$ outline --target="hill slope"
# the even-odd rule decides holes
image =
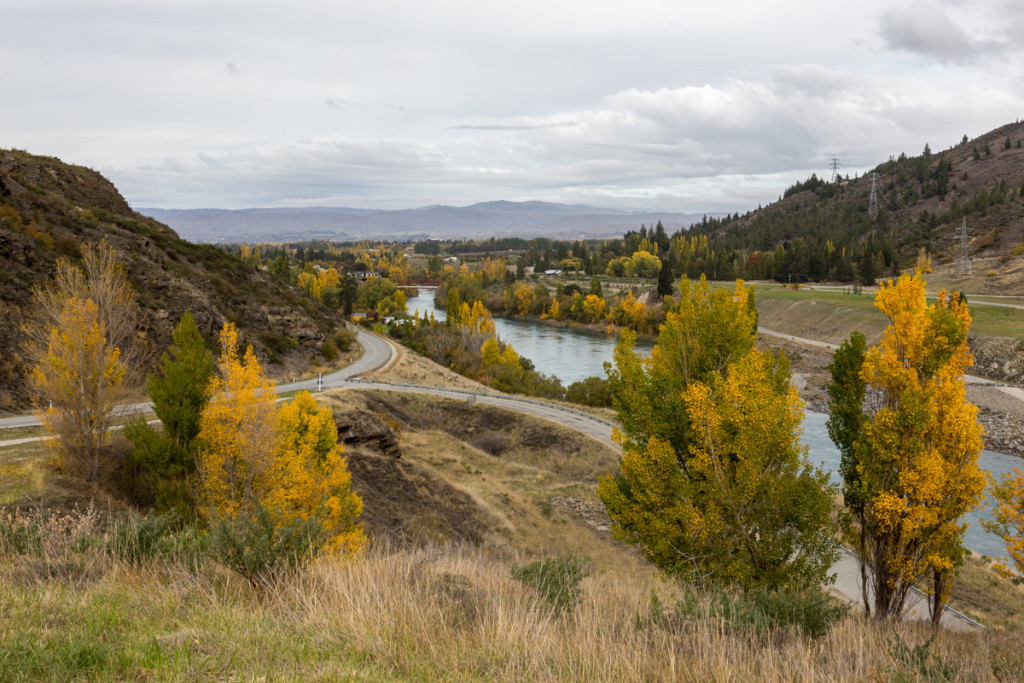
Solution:
[[[831,184],[814,177],[790,187],[780,200],[746,215],[706,221],[691,232],[709,237],[709,248],[715,252],[713,266],[725,273],[739,264],[745,277],[772,277],[785,281],[866,279],[887,276],[913,265],[919,248],[932,254],[938,274],[952,275],[959,246],[957,229],[965,220],[970,229],[969,248],[975,280],[964,291],[994,290],[1024,292],[1024,122],[1003,126],[973,140],[964,140],[945,151],[933,152],[927,145],[920,156],[899,155],[876,167],[877,217],[869,215],[873,173]]]
[[[142,310],[141,341],[153,360],[169,345],[172,330],[182,312],[189,307],[206,339],[213,343],[221,326],[229,320],[237,323],[242,344],[251,344],[264,361],[308,357],[318,351],[336,323],[329,312],[286,285],[212,246],[195,245],[179,238],[173,230],[153,219],[134,212],[112,184],[93,170],[20,151],[0,149],[0,349],[0,411],[26,408],[25,368],[19,353],[22,320],[31,301],[32,289],[53,275],[57,258],[80,259],[80,245],[107,240],[121,255]]]

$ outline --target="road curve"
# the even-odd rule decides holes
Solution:
[[[387,340],[358,328],[354,328],[357,334],[357,341],[363,348],[362,356],[346,367],[323,377],[323,389],[343,387],[348,380],[387,364],[395,355],[395,349]],[[41,423],[32,413],[4,418],[0,418],[0,430],[13,428],[37,426]],[[276,385],[276,392],[281,393],[305,390],[318,391],[318,380],[313,378],[302,381]],[[118,407],[116,413],[123,415],[129,415],[149,410],[153,407],[151,401]]]

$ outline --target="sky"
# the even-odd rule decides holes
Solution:
[[[832,0],[629,0],[363,0],[0,0],[0,148],[18,148],[93,168],[111,179],[135,208],[219,208],[329,206],[388,209],[497,200],[538,200],[646,211],[743,212],[775,200],[786,187],[815,173],[829,178],[834,157],[845,174],[861,174],[892,156],[940,150],[1024,116],[1024,4],[1016,0],[938,0],[836,2]]]

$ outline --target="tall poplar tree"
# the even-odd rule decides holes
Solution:
[[[901,618],[909,590],[928,580],[932,622],[937,625],[962,553],[963,515],[978,505],[986,482],[977,462],[982,446],[982,430],[977,421],[977,408],[966,400],[963,372],[973,362],[966,340],[971,318],[966,304],[942,291],[934,305],[926,303],[924,279],[918,274],[884,282],[874,302],[890,321],[880,343],[860,355],[855,350],[857,339],[843,345],[849,353],[837,355],[829,391],[831,404],[843,418],[830,423],[830,432],[844,454],[844,494],[855,519],[853,534],[870,568],[874,616],[880,619]]]

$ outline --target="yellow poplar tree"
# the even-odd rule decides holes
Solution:
[[[325,549],[351,554],[365,547],[365,536],[357,519],[362,510],[362,500],[351,488],[351,478],[342,446],[338,444],[337,428],[329,407],[320,407],[309,392],[303,391],[279,410],[278,443],[282,483],[266,497],[265,504],[283,519],[289,521],[305,521],[315,515],[319,520],[326,539]]]
[[[481,360],[483,368],[486,369],[502,362],[502,353],[498,343],[495,338],[490,337],[481,345]]]
[[[593,294],[588,294],[583,301],[583,309],[586,315],[587,322],[597,322],[601,320],[604,314],[606,307],[606,302],[604,298]]]
[[[51,329],[45,351],[31,373],[31,383],[40,403],[46,402],[47,409],[39,414],[39,419],[55,437],[51,443],[61,464],[71,472],[89,481],[96,481],[101,474],[102,450],[109,442],[112,417],[125,371],[118,348],[108,343],[105,328],[100,319],[98,306],[90,299],[71,298],[66,300]]]
[[[960,521],[963,515],[978,505],[986,482],[977,460],[983,444],[976,406],[966,401],[963,373],[973,360],[966,342],[971,318],[966,304],[942,291],[933,305],[926,303],[924,279],[918,274],[882,284],[874,302],[890,321],[880,343],[865,352],[859,373],[866,397],[863,418],[853,420],[845,487],[848,499],[857,501],[858,511],[854,532],[870,567],[875,617],[900,619],[909,590],[929,578],[930,609],[936,626],[951,586],[952,574],[962,555],[961,543],[966,524]]]
[[[239,358],[237,344],[237,331],[233,323],[226,323],[220,333],[221,355],[218,361],[219,377],[214,377],[209,388],[210,398],[201,416],[199,438],[203,445],[196,465],[202,490],[197,498],[202,514],[209,520],[250,515],[280,485],[282,473],[279,461],[276,457],[278,434],[278,416],[274,383],[266,379],[251,347]]]
[[[514,295],[518,314],[523,315],[528,314],[533,303],[534,295],[534,290],[528,283],[521,283],[515,288]]]
[[[218,362],[221,375],[210,382],[211,397],[202,415],[199,437],[202,445],[197,465],[200,510],[212,527],[222,560],[257,584],[281,564],[290,565],[311,551],[358,552],[366,540],[357,519],[362,509],[362,500],[350,489],[351,477],[337,440],[337,431],[329,409],[321,409],[307,392],[300,393],[292,403],[278,410],[273,383],[265,379],[251,348],[239,359],[235,326],[228,322],[221,331],[222,354]]]

